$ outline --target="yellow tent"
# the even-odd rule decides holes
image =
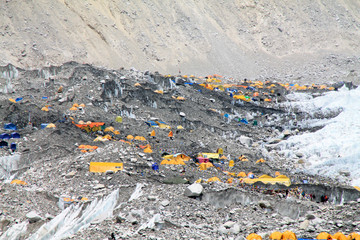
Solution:
[[[152,153],[153,152],[151,148],[148,147],[144,149],[144,152],[147,153]]]
[[[72,107],[68,110],[74,111],[78,110],[77,107]]]
[[[218,149],[217,150],[218,155],[219,154],[223,154],[223,150],[224,149],[220,148]]]
[[[297,238],[295,233],[291,231],[285,231],[284,233],[283,231],[282,238],[280,239],[285,240],[296,240]]]
[[[205,163],[201,163],[199,166],[199,169],[202,170],[206,170],[211,167],[213,167],[213,164],[209,162]]]
[[[260,158],[260,159],[255,162],[257,163],[262,163],[267,162],[262,158]]]
[[[134,85],[135,87],[140,86],[142,85],[139,83],[135,83]]]
[[[116,135],[119,135],[121,133],[117,130],[116,130],[112,132]]]
[[[104,132],[113,132],[114,131],[114,127],[111,126],[106,128],[105,127]]]
[[[218,159],[219,157],[219,153],[200,153],[199,155],[205,158],[212,159]]]
[[[175,159],[178,159],[184,161],[189,161],[191,158],[188,156],[182,153],[178,153],[178,154],[173,155]]]
[[[15,179],[16,180],[12,180],[10,184],[27,185],[27,183],[26,182],[21,180]]]
[[[48,112],[49,111],[48,107],[44,107],[40,110]]]
[[[142,136],[137,136],[133,139],[140,141],[146,141],[146,139]]]
[[[165,159],[171,159],[175,156],[173,155],[166,155],[161,158]]]
[[[167,160],[169,159],[165,159],[161,161],[161,165],[166,165],[164,164],[173,165],[185,165],[184,161],[180,160],[173,159]]]
[[[246,177],[247,176],[245,172],[239,172],[237,176],[238,177]]]
[[[342,232],[338,232],[333,235],[333,239],[342,240],[349,240],[349,237],[345,236]]]
[[[348,235],[349,239],[354,240],[360,240],[360,234],[355,232],[353,232]]]
[[[234,167],[234,160],[230,160],[229,163],[229,167]]]
[[[12,99],[13,98],[9,98],[9,101],[15,103],[16,103],[16,100]]]
[[[325,240],[332,240],[333,238],[329,233],[325,232],[321,232],[321,233],[317,235],[316,239]]]
[[[227,160],[227,157],[224,155],[220,157],[220,159],[225,160]]]
[[[360,187],[356,186],[354,186],[355,189],[359,191],[360,191]]]
[[[179,126],[178,124],[177,129],[182,130],[180,129],[184,129],[185,128],[180,125]]]
[[[92,172],[105,172],[109,170],[109,171],[113,171],[115,172],[123,170],[123,163],[109,162],[90,162],[90,166],[89,171]]]
[[[178,100],[185,101],[185,98],[180,96],[179,95],[176,99]]]
[[[80,106],[76,103],[74,103],[72,107],[77,108]]]
[[[276,171],[275,173],[275,177],[279,177],[277,176],[281,175],[280,172]]]
[[[52,123],[51,123],[47,125],[46,128],[56,128],[56,125]]]
[[[278,231],[271,233],[271,236],[270,234],[269,239],[274,240],[281,240],[282,238],[282,233]]]
[[[117,116],[115,120],[117,122],[122,123],[122,119],[123,120],[121,116]]]
[[[135,138],[131,135],[128,135],[126,138],[129,140],[133,140]]]
[[[212,177],[211,179],[210,177],[207,181],[207,183],[212,182],[221,182],[219,178],[217,177]]]
[[[155,90],[154,92],[156,93],[163,94],[163,90]]]
[[[261,236],[257,234],[253,233],[252,233],[248,235],[246,239],[249,240],[262,240]]]
[[[103,136],[103,139],[108,139],[109,140],[113,138],[111,136],[107,134],[108,135]]]

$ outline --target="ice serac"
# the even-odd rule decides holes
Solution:
[[[57,216],[51,221],[44,225],[27,240],[58,240],[63,239],[70,236],[74,234],[80,230],[88,227],[92,223],[96,222],[100,222],[112,216],[114,208],[116,207],[119,195],[119,188],[110,194],[106,197],[99,200],[94,200],[84,210],[84,206],[82,205],[75,206],[75,205],[69,207],[64,210]]]
[[[134,191],[130,197],[129,200],[129,202],[138,198],[142,195],[142,187],[146,184],[141,183],[137,183],[136,187]]]
[[[3,234],[0,236],[0,240],[10,240],[8,239],[15,240],[19,240],[24,238],[22,237],[26,234],[28,223],[28,221],[24,221],[18,224],[15,224],[10,228]]]
[[[346,176],[352,180],[352,185],[356,186],[360,186],[360,169],[358,161],[360,157],[360,124],[359,120],[360,114],[360,88],[350,90],[344,87],[337,91],[329,92],[322,96],[315,98],[310,98],[298,94],[293,98],[297,100],[291,103],[292,107],[296,107],[302,111],[306,112],[311,116],[317,116],[322,115],[323,119],[310,119],[301,123],[307,128],[322,127],[320,130],[290,137],[289,139],[279,144],[282,153],[287,157],[295,157],[295,152],[301,152],[311,165],[307,169],[313,173],[334,177],[338,176],[343,172],[348,172],[350,176]]]

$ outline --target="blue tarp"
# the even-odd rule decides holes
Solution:
[[[224,117],[228,118],[229,116],[230,115],[226,113],[225,115],[224,113]]]
[[[248,86],[246,89],[248,90],[255,91],[256,89],[254,87]]]
[[[189,82],[185,82],[184,84],[193,85],[194,83]]]
[[[17,139],[15,138],[20,138],[20,134],[16,132],[12,132],[14,133],[11,133],[11,138]]]
[[[9,130],[17,130],[17,128],[15,124],[11,123],[8,123],[4,125],[4,129]]]
[[[0,139],[10,139],[11,138],[9,134],[5,133],[1,134],[0,135]]]
[[[41,129],[43,129],[47,127],[48,125],[48,123],[42,123],[41,125]]]
[[[19,98],[21,97],[17,98],[16,97],[15,101],[18,102],[22,100],[24,98]]]

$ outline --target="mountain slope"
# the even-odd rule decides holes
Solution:
[[[236,0],[224,1],[192,0],[183,2],[175,1],[149,1],[145,0],[123,1],[108,0],[104,1],[49,0],[25,1],[16,0],[8,1],[3,0],[0,9],[3,13],[0,17],[0,42],[2,50],[0,64],[10,63],[22,67],[37,67],[49,64],[60,64],[66,61],[72,60],[115,68],[122,67],[155,70],[168,73],[205,74],[216,73],[240,77],[255,78],[261,76],[270,77],[317,78],[328,78],[334,80],[348,75],[349,71],[359,66],[360,2],[355,0],[306,1],[244,1]]]

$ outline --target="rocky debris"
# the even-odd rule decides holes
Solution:
[[[291,130],[291,134],[301,134],[303,129],[294,132],[294,126],[288,128],[288,113],[274,103],[266,102],[256,103],[238,102],[232,103],[232,98],[219,91],[212,91],[196,85],[189,85],[193,79],[185,79],[175,86],[171,79],[158,74],[146,73],[135,70],[110,70],[72,62],[52,69],[51,75],[55,76],[54,86],[44,84],[44,77],[38,77],[37,72],[21,71],[18,85],[14,85],[13,89],[20,97],[32,92],[32,97],[17,103],[10,102],[8,94],[1,97],[0,122],[16,121],[22,138],[18,143],[19,160],[15,168],[5,174],[4,179],[12,173],[17,178],[25,181],[28,185],[15,185],[4,181],[0,186],[2,233],[26,219],[25,213],[36,210],[37,214],[49,220],[57,216],[67,207],[85,207],[103,199],[113,191],[119,188],[119,198],[112,216],[101,222],[93,222],[87,228],[66,239],[108,239],[113,232],[116,239],[143,239],[152,236],[161,239],[199,238],[204,239],[242,239],[252,232],[258,232],[265,236],[275,230],[294,230],[298,236],[313,238],[319,229],[329,231],[339,228],[346,232],[357,231],[359,224],[356,194],[351,190],[339,187],[336,181],[320,176],[313,176],[294,171],[298,158],[289,159],[276,153],[276,143],[270,144],[272,139],[283,141],[287,128]],[[285,186],[242,185],[239,178],[228,175],[241,172],[253,172],[256,177],[267,174],[273,177],[276,171],[290,177],[293,184],[302,184],[304,179],[308,180],[308,185],[297,185],[308,193],[315,192],[318,198],[312,201],[302,197],[291,188],[289,196],[285,199]],[[184,165],[161,165],[162,155],[184,153],[192,157],[201,152],[216,152],[221,146],[225,157],[214,163],[219,165],[202,171],[192,159]],[[84,121],[103,122],[121,133],[100,131],[88,133],[76,127],[64,115],[74,118],[74,122]],[[124,171],[110,170],[100,173],[89,172],[90,162],[120,162],[124,164]],[[171,126],[175,136],[172,140],[168,138],[169,129],[151,127],[146,124],[148,120],[163,121]],[[322,194],[334,195],[329,202],[321,204],[316,202]],[[40,220],[25,231],[30,236],[44,221]],[[76,103],[85,103],[84,112],[69,110]],[[79,145],[95,145],[99,147],[94,151],[81,151]],[[56,124],[56,129],[40,129],[43,122],[52,122]],[[9,160],[9,152],[0,148],[0,161]],[[126,139],[128,135],[146,137],[146,142]],[[97,136],[111,135],[110,141],[93,141]],[[257,121],[258,126],[237,121],[244,117],[249,121]],[[207,179],[218,176],[221,182],[206,183]],[[149,144],[154,152],[145,153],[143,147]],[[207,197],[206,194],[220,191],[219,197]],[[344,197],[343,205],[333,205],[332,200],[338,201]],[[51,106],[49,112],[40,111],[45,104]],[[184,96],[185,101],[176,100],[171,96]],[[155,93],[159,86],[164,89],[164,94]],[[152,139],[148,135],[154,129],[157,135]],[[151,169],[155,162],[160,166],[158,170]],[[266,163],[255,163],[260,158],[266,159]],[[241,155],[245,155],[248,161],[238,160]],[[229,166],[229,159],[234,159],[234,167]],[[28,109],[32,109],[30,127]],[[56,93],[61,84],[64,92]],[[121,116],[121,123],[116,121],[116,116]],[[343,214],[348,221],[340,221]],[[276,101],[285,101],[279,95]],[[233,183],[225,183],[232,177]],[[48,95],[47,101],[41,98]],[[311,214],[317,217],[306,218]],[[228,113],[230,117],[226,118],[224,113]],[[185,129],[176,129],[180,125]],[[202,183],[193,183],[200,179]],[[66,101],[58,102],[65,97]]]

